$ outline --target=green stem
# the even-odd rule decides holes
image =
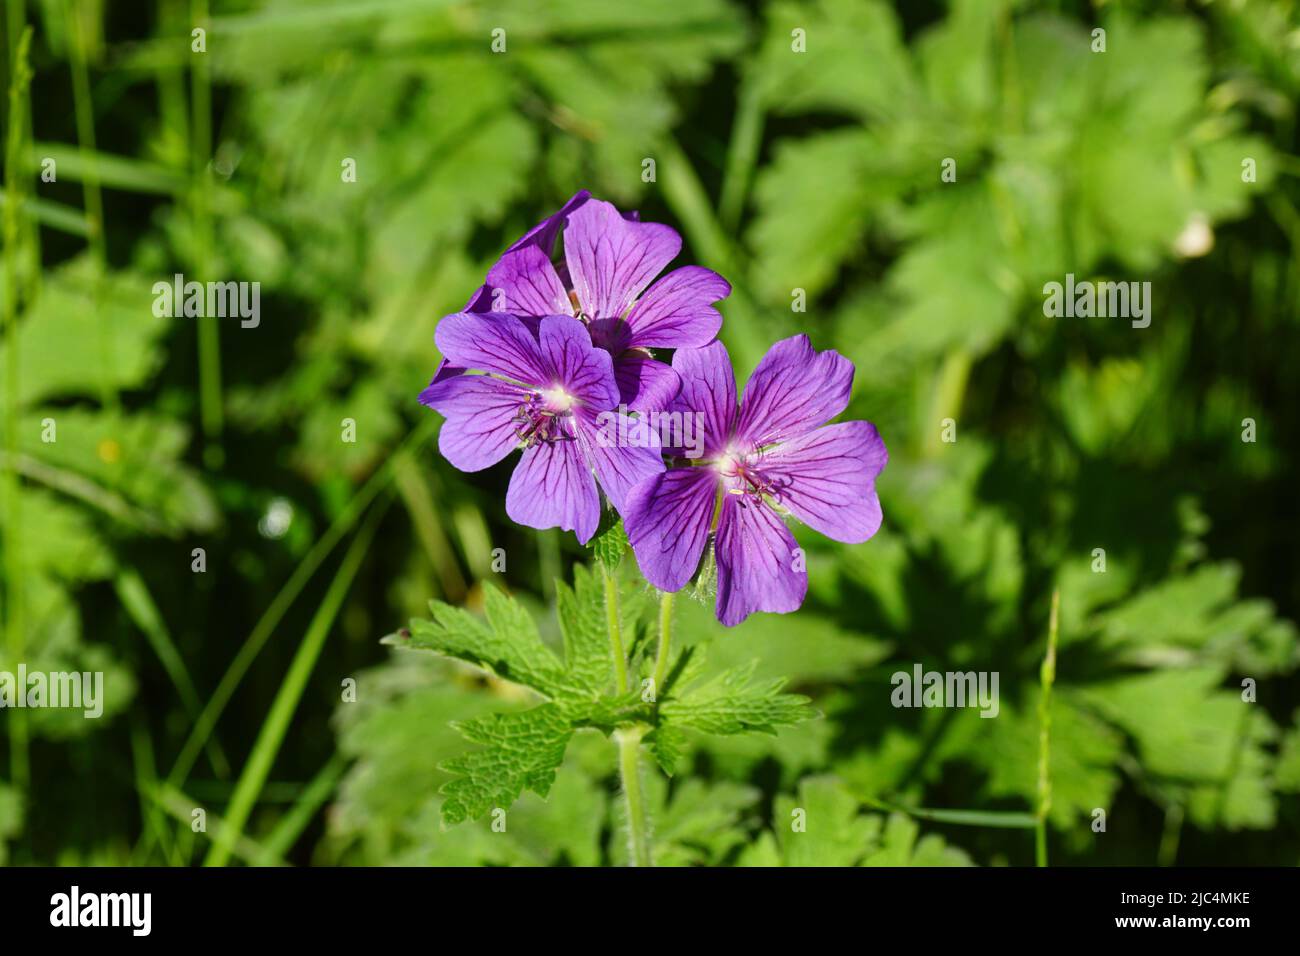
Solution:
[[[1048,866],[1047,843],[1047,820],[1051,805],[1050,750],[1050,728],[1051,724],[1050,699],[1055,677],[1056,652],[1059,624],[1059,589],[1054,591],[1050,613],[1047,651],[1040,670],[1040,681],[1041,687],[1038,712],[1040,726],[1035,837],[1036,866],[1043,867]]]
[[[611,571],[602,564],[607,628],[618,693],[625,694],[629,689],[626,655],[622,637],[617,583]]]
[[[653,676],[656,699],[658,699],[667,677],[670,655],[673,606],[674,594],[666,591],[661,593],[659,621],[659,642],[654,672]]]
[[[637,726],[620,727],[613,735],[618,747],[620,780],[625,800],[629,847],[629,861],[632,866],[651,866],[647,820],[640,778],[640,743],[644,728]],[[618,694],[626,694],[629,689],[628,667],[622,635],[617,582],[611,570],[602,563],[607,628]]]
[[[620,773],[626,806],[629,846],[629,861],[632,866],[649,867],[653,865],[649,845],[647,818],[641,788],[639,758],[642,730],[638,728],[627,728],[614,732],[618,744]]]

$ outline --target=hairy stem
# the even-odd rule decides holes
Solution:
[[[625,800],[630,864],[634,866],[651,866],[647,819],[640,779],[640,743],[644,728],[632,726],[619,728],[613,735],[619,750],[619,764],[620,780]],[[621,695],[629,691],[628,668],[622,634],[617,581],[610,569],[602,564],[607,625],[617,690]]]
[[[607,629],[609,637],[617,690],[621,694],[627,693],[629,687],[626,656],[622,637],[617,583],[611,571],[602,565]]]
[[[659,641],[655,666],[653,677],[656,700],[659,696],[666,680],[670,658],[671,634],[674,594],[670,592],[662,592],[660,600],[659,627]]]
[[[639,756],[642,730],[638,728],[624,728],[614,733],[619,749],[619,761],[621,781],[626,804],[630,866],[648,867],[653,865],[650,852],[647,817],[641,789]]]

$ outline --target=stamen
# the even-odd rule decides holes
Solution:
[[[554,396],[535,393],[527,401],[519,406],[514,419],[516,436],[525,448],[540,442],[548,444],[559,441],[572,441],[576,437],[569,433],[566,420],[571,417],[570,407],[573,401],[563,403],[563,407],[555,407],[553,403]]]

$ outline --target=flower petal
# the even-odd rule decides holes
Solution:
[[[815,429],[843,411],[849,402],[854,371],[853,364],[832,349],[816,353],[806,335],[800,334],[776,343],[759,363],[746,385],[736,430],[737,436],[751,447],[760,447],[795,437]]]
[[[724,448],[731,437],[737,413],[734,372],[726,348],[719,340],[705,347],[697,349],[679,349],[674,354],[672,364],[681,381],[681,391],[668,407],[669,411],[690,415],[691,427],[698,421],[695,415],[702,416],[703,436],[696,436],[705,457],[710,457]],[[677,456],[682,456],[682,449],[671,449]]]
[[[537,339],[520,319],[503,313],[478,314],[461,312],[445,316],[435,330],[435,342],[447,361],[454,365],[502,375],[525,384],[540,385],[549,377]]]
[[[596,531],[600,516],[600,504],[595,481],[577,440],[540,442],[527,448],[513,473],[507,490],[506,509],[508,516],[517,523],[539,529],[555,527],[575,532],[580,543],[585,544]]]
[[[642,412],[662,410],[676,397],[680,390],[680,380],[678,374],[668,365],[637,352],[626,352],[614,358],[614,372],[620,395],[620,401],[631,410]]]
[[[724,498],[718,525],[715,548],[718,572],[718,589],[715,609],[718,620],[726,626],[734,626],[756,611],[783,613],[798,610],[807,593],[807,575],[805,570],[796,570],[797,543],[786,526],[771,508],[748,497],[727,494]]]
[[[626,320],[631,332],[631,345],[639,347],[685,348],[703,347],[715,339],[722,325],[722,315],[712,304],[730,295],[731,287],[727,280],[711,270],[697,266],[686,266],[669,273],[657,281],[634,305]]]
[[[424,404],[431,404],[425,400],[426,395],[434,394],[433,387],[448,379],[464,374],[467,370],[462,367],[453,365],[443,358],[439,362],[429,386],[420,394],[420,401]]]
[[[439,432],[439,450],[452,465],[462,471],[478,471],[497,463],[519,445],[519,439],[515,417],[520,406],[528,400],[528,391],[486,375],[457,375],[439,380],[438,376],[421,394],[420,401],[447,417]]]
[[[571,213],[590,199],[590,193],[586,190],[581,190],[572,197],[555,213],[540,222],[509,247],[507,253],[529,245],[537,246],[549,258],[554,249],[555,240]]]
[[[680,251],[681,239],[677,232],[666,225],[629,220],[620,215],[612,203],[591,199],[571,213],[564,235],[565,259],[583,313],[589,318],[620,318],[649,284]]]
[[[492,291],[490,285],[484,284],[473,293],[465,305],[460,311],[480,314],[493,312]]]
[[[594,414],[582,408],[575,417],[577,433],[584,452],[609,500],[621,514],[625,508],[627,495],[635,485],[662,472],[664,465],[657,436],[640,420],[614,410]]]
[[[882,515],[874,481],[887,462],[888,452],[874,425],[863,421],[852,421],[825,426],[774,447],[762,455],[758,462],[759,471],[776,486],[775,500],[808,526],[833,539],[847,543],[861,543],[873,536],[880,527]]]
[[[539,339],[547,375],[542,387],[558,387],[578,399],[594,412],[614,408],[619,402],[618,388],[614,376],[612,357],[604,350],[594,346],[585,326],[573,316],[554,315],[541,318],[539,330]]]
[[[689,467],[668,470],[637,485],[629,493],[623,513],[625,527],[642,573],[651,584],[665,591],[677,591],[686,585],[697,571],[707,542],[717,494],[718,476],[711,468]]]
[[[493,297],[492,311],[538,316],[557,314],[571,314],[572,308],[567,292],[549,258],[539,246],[527,245],[506,253],[487,273],[487,285]]]

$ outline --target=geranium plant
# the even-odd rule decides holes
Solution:
[[[808,592],[804,557],[785,521],[792,518],[840,542],[863,543],[878,531],[883,517],[874,484],[889,455],[873,424],[857,421],[827,424],[849,405],[854,365],[833,350],[817,352],[804,334],[775,343],[759,363],[739,400],[716,304],[731,292],[727,280],[706,268],[684,265],[656,279],[681,251],[680,235],[581,192],[506,250],[462,311],[441,318],[434,336],[443,360],[420,399],[443,416],[439,452],[462,472],[485,470],[521,449],[504,504],[510,519],[535,529],[562,528],[593,548],[595,569],[578,568],[572,586],[557,585],[562,655],[545,644],[528,612],[501,591],[485,585],[485,617],[434,601],[431,616],[386,640],[470,663],[541,695],[537,707],[468,721],[458,728],[478,749],[449,762],[441,817],[449,825],[507,807],[527,788],[545,797],[572,735],[581,728],[604,732],[617,743],[631,864],[653,863],[641,774],[645,751],[665,774],[674,774],[685,733],[768,733],[812,716],[806,698],[782,692],[782,681],[755,682],[745,667],[704,680],[694,648],[673,650],[673,595],[687,587],[714,597],[718,621],[733,627],[753,612],[794,612]],[[629,548],[645,583],[625,600],[618,571]],[[645,593],[658,593],[658,614],[645,613]]]

